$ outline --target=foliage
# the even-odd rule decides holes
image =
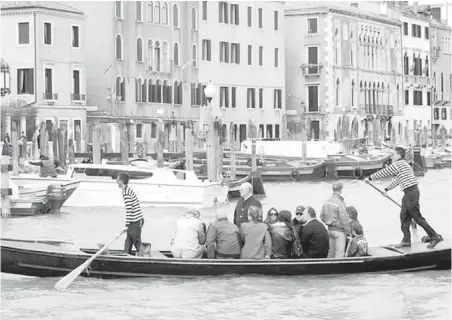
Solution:
[[[1,107],[1,111],[2,117],[9,115],[13,121],[19,121],[22,116],[24,116],[28,118],[31,117],[35,117],[37,113],[37,112],[36,108],[31,106],[31,105],[26,103],[26,101],[21,99],[16,99],[18,100],[10,100],[6,103],[3,103]]]

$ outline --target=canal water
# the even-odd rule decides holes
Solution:
[[[451,271],[424,271],[412,273],[383,273],[356,275],[281,277],[249,276],[234,277],[230,276],[186,279],[168,277],[132,280],[103,280],[78,278],[66,292],[55,292],[52,287],[58,279],[43,279],[10,275],[1,273],[1,319],[108,319],[297,319],[370,319],[445,320],[451,318]],[[21,218],[3,219],[1,227],[2,237],[37,238],[74,240],[83,247],[109,242],[124,226],[124,210],[120,208],[63,208],[61,215]],[[344,180],[344,197],[347,205],[353,205],[358,209],[359,217],[371,246],[398,243],[401,239],[398,207],[362,181]],[[437,231],[450,241],[451,235],[451,169],[429,170],[424,177],[419,178],[421,194],[421,212]],[[265,185],[267,197],[261,199],[265,212],[272,206],[293,211],[297,205],[312,205],[319,214],[322,203],[331,195],[331,182],[306,183],[269,183]],[[174,233],[175,220],[184,212],[179,208],[144,208],[145,220],[143,231],[143,241],[151,242],[154,250],[168,249]],[[203,211],[201,217],[207,224],[215,218],[213,209]],[[217,210],[227,210],[232,220],[235,200]],[[399,202],[402,192],[397,189],[388,194]],[[123,243],[122,237],[111,248],[121,248]],[[375,182],[381,190],[389,181]],[[417,238],[425,234],[420,228]]]

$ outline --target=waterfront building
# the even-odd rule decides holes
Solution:
[[[1,49],[1,58],[10,66],[11,93],[2,98],[2,134],[11,133],[11,114],[19,117],[19,136],[23,130],[29,142],[33,136],[41,122],[45,121],[49,129],[52,124],[67,131],[69,138],[84,140],[87,110],[93,110],[86,101],[86,69],[84,56],[85,38],[85,17],[82,11],[66,4],[55,2],[10,2],[6,1],[1,3],[1,18],[2,22],[1,33],[2,44]],[[11,111],[15,110],[21,109],[20,113]]]
[[[370,12],[359,8],[354,4],[340,4],[333,6],[326,4],[295,4],[290,4],[285,13],[286,75],[287,105],[289,122],[298,123],[297,128],[307,133],[308,138],[319,139],[341,140],[347,138],[367,138],[371,141],[378,137],[389,137],[394,117],[403,115],[402,43],[401,24],[396,14],[392,16],[379,14],[380,10],[387,10],[385,5],[381,8],[377,6],[376,11]]]
[[[199,56],[198,1],[167,2],[163,1],[81,1],[70,4],[86,13],[86,28],[91,31],[85,34],[86,69],[88,101],[98,106],[102,112],[90,113],[88,118],[94,126],[101,125],[101,139],[107,151],[120,152],[120,123],[125,124],[128,129],[130,151],[134,151],[137,142],[147,146],[149,152],[153,151],[158,135],[158,124],[160,120],[164,122],[165,138],[165,149],[175,151],[177,138],[183,139],[183,128],[189,120],[199,122],[200,106],[192,101],[191,93],[192,84],[198,84],[199,68]]]
[[[235,138],[237,145],[248,137],[250,132],[250,122],[254,122],[257,126],[259,133],[259,137],[266,138],[281,139],[285,134],[285,57],[284,34],[285,30],[284,11],[284,1],[251,1],[247,2],[239,1],[202,1],[199,16],[199,82],[203,87],[211,80],[216,90],[215,95],[212,100],[212,111],[214,117],[219,116],[222,120],[223,133],[228,142],[230,133],[229,127],[232,121],[235,131]],[[200,118],[202,124],[209,110],[202,107]],[[201,96],[196,105],[206,106],[208,102]]]

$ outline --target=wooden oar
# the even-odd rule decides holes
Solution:
[[[369,185],[381,194],[387,198],[395,204],[401,208],[401,205],[396,201],[390,197],[381,190],[374,185],[369,181],[366,181],[368,185]],[[413,229],[417,229],[417,224],[413,221],[411,221],[411,225]]]
[[[55,289],[60,290],[65,290],[90,264],[90,263],[106,250],[127,230],[123,230],[120,234],[115,237],[111,242],[105,245],[97,252],[90,258],[78,267],[72,271],[67,275],[58,281],[55,285]]]

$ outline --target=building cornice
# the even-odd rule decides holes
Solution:
[[[383,15],[373,14],[365,12],[352,10],[347,8],[331,7],[312,7],[314,8],[298,9],[289,9],[285,11],[285,16],[298,15],[303,15],[324,14],[328,13],[339,14],[357,18],[359,19],[368,20],[391,25],[399,27],[402,25],[402,22],[394,19],[387,18]]]
[[[42,15],[58,17],[76,19],[81,20],[85,19],[85,15],[67,12],[59,11],[47,11],[46,9],[42,10],[40,9],[14,10],[3,10],[2,8],[1,12],[1,16],[13,16],[30,15],[34,13]]]

